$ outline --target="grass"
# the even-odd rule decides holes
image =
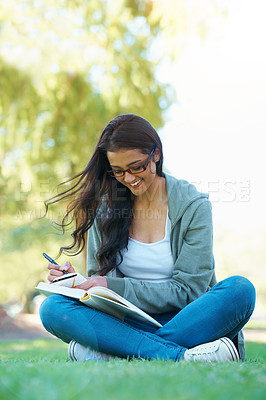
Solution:
[[[46,339],[47,340],[0,342],[0,399],[55,400],[95,399],[100,400],[132,400],[143,399],[162,400],[166,399],[193,400],[203,399],[208,400],[225,400],[229,399],[240,400],[250,400],[264,399],[266,390],[266,344],[252,343],[246,343],[247,361],[243,363],[210,364],[196,363],[192,364],[155,361],[123,361],[76,363],[69,361],[67,354],[67,346],[59,341]]]

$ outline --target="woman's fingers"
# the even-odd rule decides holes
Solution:
[[[50,263],[47,265],[47,268],[50,270],[54,269],[52,270],[60,270],[58,269],[62,266],[56,264]]]
[[[58,265],[52,263],[50,263],[47,265],[48,271],[49,269],[49,274],[47,278],[50,283],[52,281],[59,276],[63,275],[63,273],[60,269],[61,267],[62,266]]]
[[[47,278],[49,282],[50,280],[50,282],[54,279],[58,277],[63,275],[63,272],[60,271],[56,269],[50,269],[48,277]]]
[[[69,261],[65,262],[65,263],[63,267],[60,267],[60,271],[64,271],[63,270],[67,272],[68,273],[74,273],[75,271],[73,267]]]
[[[60,272],[65,271],[68,273],[72,273],[76,271],[74,269],[73,267],[69,261],[67,261],[64,265],[64,266],[59,265],[51,263],[49,263],[47,267],[49,270],[60,271]]]
[[[53,269],[49,271],[49,275],[55,276],[55,277],[63,275],[63,272],[58,270]]]
[[[64,271],[68,273],[74,273],[75,271],[73,267],[69,261],[67,261],[64,265],[64,266],[57,265],[57,264],[50,263],[47,265],[48,271],[49,269],[49,274],[47,278],[49,282],[53,281],[56,278],[60,276],[64,275]]]

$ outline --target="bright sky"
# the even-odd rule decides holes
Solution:
[[[185,50],[182,57],[171,70],[162,71],[162,75],[167,76],[169,82],[175,85],[179,104],[172,107],[169,119],[161,133],[164,145],[165,165],[173,175],[196,184],[199,190],[209,192],[212,201],[215,221],[221,225],[242,231],[265,226],[266,220],[264,201],[266,193],[264,186],[266,142],[263,138],[266,133],[266,53],[265,49],[266,29],[265,19],[266,15],[266,2],[262,0],[235,0],[229,3],[229,14],[225,23],[223,36],[220,40],[210,38],[203,44],[196,42]]]

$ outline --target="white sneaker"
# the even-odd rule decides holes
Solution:
[[[82,362],[87,361],[108,361],[113,357],[110,355],[93,350],[89,347],[86,347],[73,340],[71,340],[69,344],[68,350],[68,354],[71,360],[74,361],[78,361]]]
[[[212,362],[239,361],[239,356],[237,350],[235,346],[231,340],[225,337],[217,340],[213,342],[202,344],[190,349],[186,350],[182,358],[186,361],[199,361],[211,363]]]

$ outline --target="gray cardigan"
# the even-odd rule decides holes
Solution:
[[[180,310],[193,301],[208,291],[216,282],[214,267],[215,266],[212,248],[213,247],[212,214],[211,205],[206,194],[198,192],[195,186],[183,180],[179,180],[169,175],[165,174],[168,199],[168,213],[171,224],[171,246],[174,263],[173,275],[170,280],[163,282],[150,282],[124,277],[117,268],[107,275],[107,286],[146,312],[153,314]],[[95,256],[100,245],[100,234],[96,220],[88,232],[87,253],[87,271],[89,277],[97,267]]]
[[[165,175],[168,199],[168,211],[171,224],[171,246],[174,262],[173,277],[167,282],[149,282],[123,277],[118,270],[112,271],[107,278],[108,287],[122,296],[146,312],[151,313],[162,313],[181,309],[194,300],[209,290],[216,282],[214,268],[214,260],[212,250],[212,220],[211,205],[206,194],[199,193],[194,186],[185,181],[176,179],[169,175]],[[88,277],[96,267],[95,255],[100,245],[100,232],[99,234],[96,221],[88,232],[88,252],[87,257]]]

